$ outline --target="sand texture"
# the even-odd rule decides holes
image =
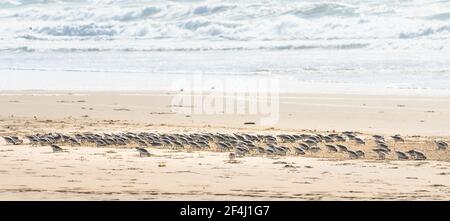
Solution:
[[[173,112],[171,101],[173,94],[162,92],[77,92],[9,91],[0,93],[0,136],[16,136],[24,142],[15,146],[0,139],[0,199],[7,200],[172,200],[390,200],[450,200],[450,148],[438,149],[436,141],[450,142],[450,99],[445,97],[405,97],[354,95],[280,94],[279,123],[270,126],[260,125],[258,120],[263,116],[244,114],[197,114],[187,115]],[[177,146],[173,143],[155,147],[147,140],[145,146],[134,140],[128,141],[123,145],[101,145],[86,141],[76,144],[61,140],[54,142],[64,150],[54,153],[48,142],[29,143],[28,135],[49,136],[60,134],[73,138],[77,135],[94,134],[101,136],[127,133],[135,134],[150,133],[159,137],[170,136],[222,135],[229,136],[271,136],[276,139],[275,146],[286,148],[274,153],[269,152],[270,142],[264,139],[251,141],[254,146],[243,152],[234,147],[226,149],[220,147],[221,138],[212,138],[204,148],[185,144]],[[304,156],[294,150],[308,140],[308,136],[320,137],[320,141],[310,147],[320,147],[319,151],[306,150]],[[379,148],[373,135],[383,136],[390,150],[383,159],[372,149]],[[326,145],[345,145],[350,151],[364,151],[364,156],[354,158],[347,152],[329,151]],[[410,156],[406,159],[399,159],[396,150],[405,153],[410,150],[419,151],[427,157],[423,161]],[[135,147],[144,146],[150,153],[151,157],[141,157]],[[348,131],[366,143],[361,144],[345,135]],[[300,136],[293,140],[285,140],[279,135]],[[399,134],[404,141],[396,141],[392,136]],[[344,137],[346,141],[336,141],[335,135]],[[236,153],[237,157],[230,160],[230,153]],[[325,142],[328,136],[333,136],[333,141]]]

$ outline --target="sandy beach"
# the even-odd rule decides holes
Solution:
[[[29,200],[180,200],[185,201],[208,200],[284,200],[288,201],[307,200],[425,200],[450,201],[450,1],[435,0],[424,2],[419,0],[401,1],[306,1],[302,0],[274,1],[195,0],[190,1],[130,0],[110,1],[72,0],[0,0],[0,200],[24,201]],[[340,213],[348,216],[350,210]]]
[[[186,115],[173,112],[171,101],[174,94],[170,92],[97,92],[43,91],[2,91],[0,95],[0,135],[22,137],[25,143],[18,145],[9,145],[2,139],[0,143],[0,198],[4,200],[83,200],[283,200],[450,200],[450,149],[437,150],[435,140],[450,141],[450,99],[446,97],[426,97],[317,94],[280,94],[279,122],[271,127],[258,124],[261,115],[198,114]],[[146,147],[153,156],[141,158],[133,145],[98,147],[91,145],[74,146],[62,144],[63,152],[53,153],[50,146],[30,146],[24,136],[35,134],[60,133],[71,135],[79,133],[104,133],[149,132],[163,134],[213,133],[267,135],[292,134],[340,134],[346,131],[352,131],[367,142],[361,146],[352,141],[340,142],[351,149],[365,151],[365,156],[357,159],[350,159],[346,153],[326,152],[324,142],[317,145],[323,149],[319,152],[297,155],[290,152],[285,156],[261,154],[249,154],[232,161],[228,160],[230,151],[220,151],[213,147],[201,150]],[[372,135],[386,136],[386,142],[392,150],[405,152],[413,148],[426,154],[427,160],[398,160],[395,154],[389,154],[381,161],[373,150],[376,146]],[[401,135],[405,142],[396,142],[390,137],[396,134]],[[280,143],[293,149],[297,143]]]
[[[108,125],[107,130],[119,129],[124,130],[142,129],[172,131],[183,131],[183,127],[189,127],[188,131],[193,130],[201,130],[207,127],[219,131],[237,130],[242,131],[288,131],[295,132],[307,130],[330,131],[358,131],[364,133],[387,135],[398,134],[412,136],[450,136],[450,97],[358,95],[314,94],[279,94],[279,122],[270,126],[262,126],[258,124],[260,118],[265,116],[250,114],[194,114],[186,115],[174,113],[171,106],[171,102],[176,93],[170,92],[100,92],[34,91],[9,91],[0,93],[0,101],[2,105],[0,112],[0,118],[2,122],[1,133],[42,132],[47,132],[55,129],[74,132],[79,131],[101,131],[105,130],[104,124]],[[245,122],[255,122],[255,125],[244,125]]]

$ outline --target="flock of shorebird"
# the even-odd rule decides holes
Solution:
[[[64,150],[58,145],[83,146],[81,145],[102,147],[115,146],[127,147],[132,146],[140,146],[135,148],[141,157],[152,156],[144,147],[155,147],[177,149],[188,148],[202,150],[213,149],[229,153],[230,160],[236,157],[241,157],[249,154],[286,155],[289,153],[297,155],[313,154],[325,150],[330,153],[337,152],[347,154],[350,159],[355,159],[364,158],[366,154],[363,150],[352,150],[343,144],[347,142],[352,142],[356,145],[367,145],[365,139],[359,136],[354,132],[348,132],[329,134],[325,135],[321,134],[306,134],[292,135],[288,134],[272,135],[264,135],[212,133],[172,134],[146,133],[147,132],[137,133],[128,132],[126,133],[101,134],[87,133],[81,133],[73,135],[65,135],[60,133],[56,133],[29,135],[25,136],[31,146],[50,146],[54,152],[60,152]],[[380,135],[373,135],[371,139],[375,142],[373,152],[377,154],[378,159],[384,160],[386,156],[392,153],[399,160],[427,160],[426,155],[422,152],[414,149],[404,152],[398,150],[392,151],[386,141],[386,138]],[[4,139],[8,144],[15,145],[25,144],[23,140],[16,136],[5,136]],[[448,143],[440,140],[435,142],[436,150],[444,150],[448,148]],[[389,137],[395,142],[405,142],[405,140],[399,135]]]

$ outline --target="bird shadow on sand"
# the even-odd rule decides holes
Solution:
[[[242,162],[243,161],[235,160],[224,160],[225,163],[230,164],[241,164]]]
[[[47,152],[40,152],[43,154],[53,154],[58,155],[60,153],[71,153],[67,150],[61,150],[63,151],[53,152],[54,151],[50,152],[45,151]]]

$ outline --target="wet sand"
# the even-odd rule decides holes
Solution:
[[[175,94],[167,92],[94,92],[34,91],[8,91],[0,93],[0,119],[2,123],[1,132],[20,132],[20,127],[10,131],[6,126],[13,126],[15,121],[20,125],[29,121],[31,127],[36,124],[37,131],[51,121],[60,122],[59,128],[65,124],[70,128],[79,127],[101,122],[112,121],[123,123],[127,124],[144,128],[167,127],[175,128],[180,127],[240,129],[282,131],[318,130],[323,131],[358,131],[368,133],[413,135],[436,136],[450,136],[450,97],[428,97],[388,96],[316,94],[279,94],[279,120],[277,124],[269,126],[259,125],[260,119],[265,115],[233,114],[193,114],[187,115],[174,113],[171,101]],[[257,125],[244,125],[245,122],[255,122]],[[57,123],[49,125],[58,127]]]

